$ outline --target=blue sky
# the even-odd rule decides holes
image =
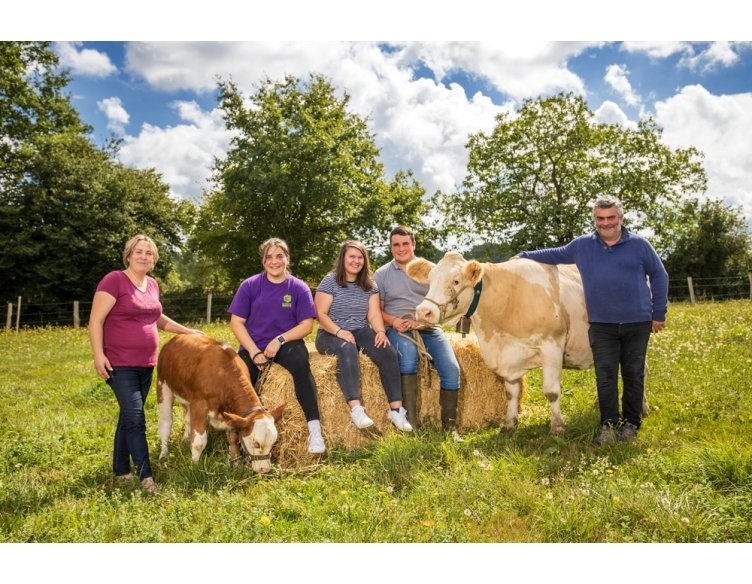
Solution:
[[[533,2],[526,8],[506,8],[491,17],[482,2],[381,2],[382,10],[359,17],[347,1],[288,2],[276,10],[248,8],[238,13],[237,3],[216,0],[208,12],[204,4],[164,2],[134,2],[92,21],[91,2],[50,4],[42,12],[31,10],[0,23],[0,38],[22,37],[57,41],[53,46],[72,75],[70,94],[83,119],[94,128],[93,140],[100,145],[112,135],[122,138],[121,161],[136,167],[155,166],[176,196],[196,200],[209,185],[212,160],[225,154],[229,138],[216,105],[215,77],[232,78],[248,93],[263,76],[325,74],[339,90],[350,93],[352,111],[367,118],[388,173],[410,168],[430,193],[438,189],[450,191],[463,180],[467,157],[464,145],[470,132],[490,131],[498,112],[514,112],[523,100],[568,90],[585,97],[597,120],[633,125],[643,116],[652,115],[664,130],[664,141],[672,147],[694,146],[704,152],[709,196],[742,206],[746,217],[752,218],[752,43],[728,42],[724,38],[741,38],[724,6],[727,0],[715,2],[713,12],[693,10],[703,3],[633,1],[629,9],[613,14],[596,2],[581,0],[552,4]],[[588,38],[601,31],[603,38],[716,38],[714,42],[652,41],[628,42],[599,40],[554,42],[545,38]],[[676,29],[678,9],[698,16]],[[718,19],[732,22],[728,37],[716,27]],[[372,40],[348,42],[328,40],[345,36]],[[333,7],[343,22],[336,21],[324,7]],[[479,39],[461,42],[445,40],[453,38]]]

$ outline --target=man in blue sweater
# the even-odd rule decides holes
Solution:
[[[646,353],[651,332],[657,332],[664,328],[667,308],[668,274],[650,242],[623,226],[624,211],[621,202],[614,197],[606,196],[597,200],[592,208],[596,232],[578,237],[563,247],[523,252],[517,256],[549,264],[576,264],[581,274],[589,323],[589,340],[593,353],[602,429],[593,442],[600,445],[617,440],[628,441],[634,438],[641,424]],[[620,366],[623,388],[621,418],[619,413],[618,378]]]

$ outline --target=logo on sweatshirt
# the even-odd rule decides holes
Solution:
[[[282,307],[286,308],[290,308],[292,305],[292,297],[290,294],[286,294],[283,296],[283,300]]]

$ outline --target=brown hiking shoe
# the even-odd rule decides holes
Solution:
[[[609,424],[604,424],[601,429],[600,433],[593,439],[593,444],[599,446],[616,441],[616,433],[613,426]]]
[[[638,427],[630,422],[625,422],[619,429],[616,434],[617,440],[621,442],[627,442],[633,440],[636,436]]]

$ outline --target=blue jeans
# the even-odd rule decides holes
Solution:
[[[153,367],[114,367],[107,382],[113,390],[120,406],[120,411],[114,439],[113,466],[114,475],[123,475],[131,472],[130,462],[131,458],[135,466],[140,480],[151,477],[152,473],[146,437],[146,428],[144,407],[152,380]]]
[[[402,401],[401,382],[397,354],[393,346],[375,347],[375,333],[371,328],[365,327],[351,331],[355,338],[356,344],[349,343],[321,329],[317,333],[315,344],[319,353],[335,355],[337,359],[337,378],[341,389],[347,402],[354,400],[361,400],[360,379],[359,348],[377,365],[382,384],[389,402]]]
[[[460,370],[459,365],[448,338],[441,329],[431,328],[423,331],[419,331],[427,352],[432,356],[432,364],[436,369],[439,375],[441,389],[453,391],[458,390],[460,386]],[[418,349],[414,342],[406,338],[390,326],[387,330],[388,338],[397,351],[399,360],[400,374],[408,375],[417,373],[419,358]],[[412,338],[412,332],[406,334]]]
[[[644,389],[645,360],[652,327],[652,322],[644,322],[619,324],[601,323],[591,323],[589,329],[589,341],[593,353],[596,377],[597,391],[602,424],[618,425],[620,421],[618,393],[618,378],[620,368],[622,379],[622,419],[640,427]]]

